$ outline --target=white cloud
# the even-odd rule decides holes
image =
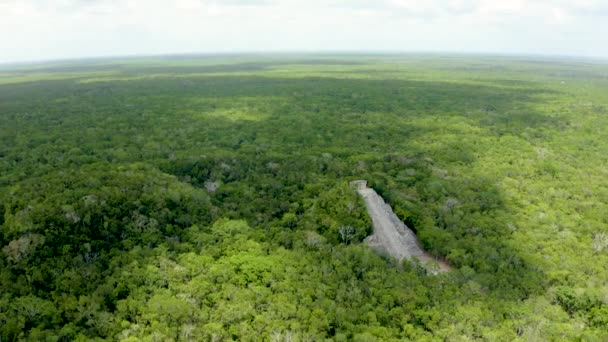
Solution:
[[[608,56],[608,46],[603,45],[608,28],[608,2],[598,0],[307,0],[0,0],[0,61],[34,60],[86,56],[199,52],[359,50],[408,51],[434,51],[528,53]]]

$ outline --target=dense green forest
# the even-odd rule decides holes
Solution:
[[[145,341],[473,341],[608,341],[608,63],[584,60],[454,56],[281,56],[184,56],[0,66],[0,341],[73,341],[96,340]],[[427,251],[450,262],[453,272],[430,275],[420,265],[397,261],[367,248],[363,240],[373,230],[363,202],[347,184],[354,179],[366,179],[418,236]],[[338,232],[343,225],[355,228],[354,238],[345,240]]]

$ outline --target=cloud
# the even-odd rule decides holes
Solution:
[[[217,0],[212,2],[213,3],[220,6],[269,6],[277,4],[277,1],[271,0]]]
[[[581,1],[572,2],[560,1],[561,5],[571,13],[575,15],[587,16],[602,17],[608,17],[608,2],[604,1],[586,0],[579,0]]]
[[[608,56],[608,47],[597,43],[605,40],[603,33],[608,32],[608,2],[596,0],[306,0],[9,0],[0,0],[0,32],[11,34],[0,34],[0,61],[42,59],[86,56],[202,52],[358,50],[387,51],[453,51],[458,52],[529,53]]]
[[[372,10],[390,12],[397,15],[416,16],[421,15],[427,17],[432,17],[444,14],[448,14],[457,15],[471,13],[475,12],[479,7],[482,1],[480,0],[429,0],[425,1],[409,0],[342,0],[332,3],[336,6],[358,10]]]
[[[338,8],[359,12],[374,13],[377,15],[388,15],[394,17],[428,19],[435,17],[441,13],[441,6],[438,6],[437,1],[429,0],[430,1],[401,0],[342,0],[333,2],[332,5]]]
[[[481,1],[477,0],[454,0],[452,1],[447,1],[442,3],[443,8],[447,13],[454,14],[466,14],[475,12],[479,8]]]

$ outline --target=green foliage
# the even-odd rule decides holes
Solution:
[[[336,341],[461,340],[608,340],[607,327],[608,202],[606,142],[604,128],[608,123],[608,67],[602,63],[451,56],[297,57],[274,58],[240,57],[84,62],[5,69],[0,81],[0,340],[117,340],[332,340]],[[366,248],[362,242],[372,228],[363,202],[347,184],[354,179],[367,179],[412,229],[429,252],[448,261],[455,271],[433,277],[407,262],[401,265]]]

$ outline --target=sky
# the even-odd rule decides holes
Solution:
[[[554,55],[608,58],[608,0],[0,0],[0,63],[95,57],[192,53],[289,52],[431,52]]]

